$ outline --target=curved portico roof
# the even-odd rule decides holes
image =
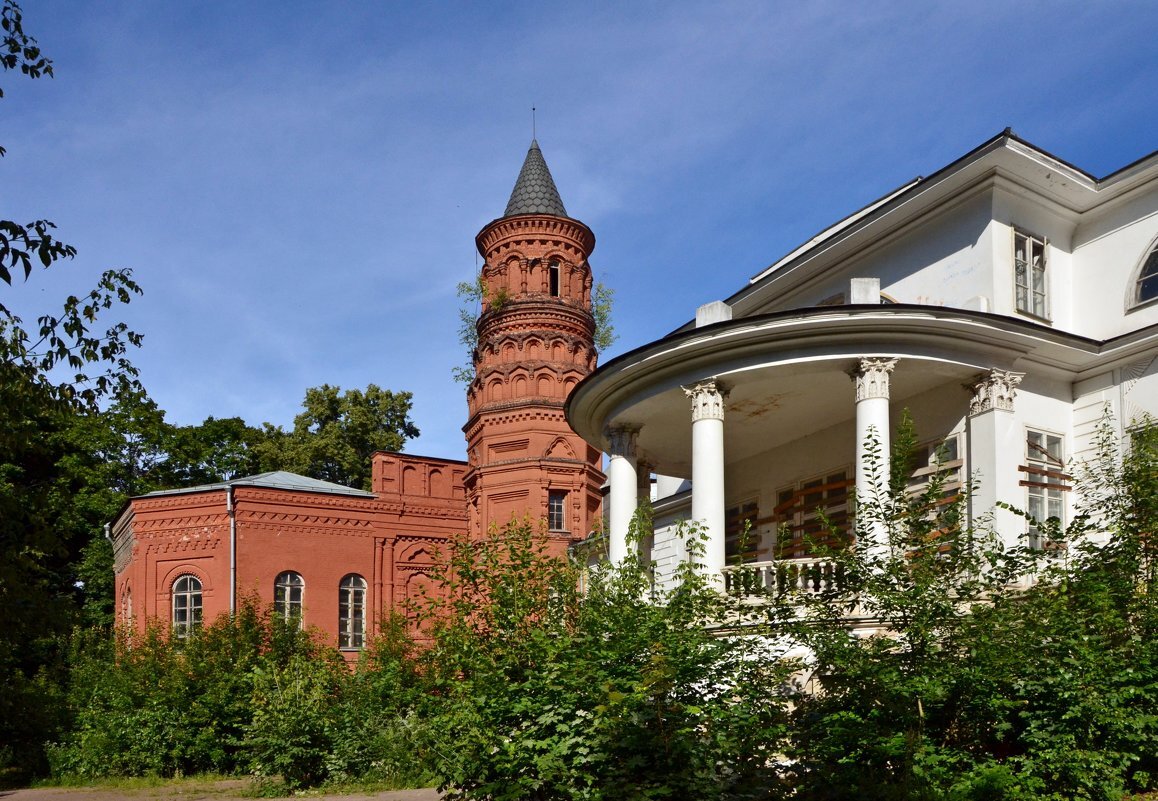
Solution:
[[[1023,372],[1049,380],[1074,381],[1135,357],[1158,342],[1158,325],[1103,343],[1016,318],[965,310],[901,304],[895,305],[816,307],[749,317],[677,332],[614,359],[581,382],[567,401],[567,417],[574,430],[595,446],[606,449],[605,429],[618,425],[642,426],[640,448],[662,468],[678,476],[690,451],[690,406],[681,387],[714,378],[730,388],[727,429],[729,462],[822,428],[853,414],[853,390],[847,374],[864,357],[897,357],[901,360],[891,380],[894,403],[946,384],[966,384],[980,373],[993,369]],[[968,394],[962,386],[961,406],[967,406]]]

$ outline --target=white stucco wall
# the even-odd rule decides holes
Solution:
[[[1134,307],[1131,301],[1137,275],[1143,261],[1158,239],[1158,191],[1150,191],[1087,216],[1078,227],[1075,237],[1073,286],[1075,297],[1079,299],[1075,333],[1099,339],[1107,339],[1150,325],[1158,324],[1158,303],[1153,302],[1143,307]]]

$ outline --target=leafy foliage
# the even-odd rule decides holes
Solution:
[[[293,431],[286,432],[267,423],[264,427],[263,440],[255,447],[264,470],[283,469],[348,486],[369,489],[371,480],[371,455],[378,450],[400,451],[407,439],[418,436],[419,431],[409,417],[413,396],[408,392],[395,392],[370,384],[365,391],[355,389],[342,392],[339,387],[327,385],[307,390],[303,403],[304,411],[295,418]]]
[[[1154,605],[1153,500],[1158,494],[1158,434],[1142,427],[1123,456],[1107,433],[1103,458],[1083,479],[1087,501],[1076,523],[1057,537],[1068,544],[1065,558],[999,545],[993,534],[968,530],[957,502],[947,502],[938,476],[923,493],[887,492],[859,509],[861,546],[831,550],[836,567],[823,593],[769,595],[762,607],[723,596],[695,568],[703,537],[694,527],[685,532],[691,554],[671,591],[658,591],[638,558],[583,574],[528,522],[451,544],[428,596],[414,599],[409,619],[389,619],[355,673],[339,666],[334,654],[248,605],[233,623],[225,619],[180,645],[155,634],[117,651],[90,640],[78,650],[69,694],[74,723],[54,755],[57,771],[79,774],[246,771],[296,787],[357,777],[400,785],[440,781],[451,799],[729,798],[867,799],[1115,799],[1154,788],[1158,767],[1158,613]],[[897,437],[896,466],[916,436],[906,421]]]
[[[71,414],[94,407],[114,389],[134,386],[136,372],[126,356],[129,348],[139,345],[142,338],[122,323],[96,328],[101,314],[141,292],[127,270],[105,272],[87,295],[67,297],[60,312],[45,314],[29,329],[0,297],[0,781],[7,773],[24,774],[43,768],[43,741],[56,733],[63,722],[58,702],[65,663],[61,643],[77,612],[72,562],[92,532],[77,530],[77,516],[59,470],[59,462],[71,452],[66,435]],[[54,224],[41,218],[25,224],[0,218],[0,281],[10,289],[14,276],[29,280],[36,265],[47,268],[75,256],[76,249],[56,238]],[[0,14],[0,65],[31,78],[53,75],[52,62],[44,56],[35,40],[24,31],[22,10],[13,0],[4,0]]]
[[[156,628],[139,637],[123,634],[114,641],[102,636],[81,637],[75,645],[68,702],[74,721],[65,740],[53,750],[54,770],[61,774],[83,777],[144,775],[170,776],[205,771],[229,773],[248,763],[247,749],[257,748],[256,741],[246,740],[257,708],[269,709],[269,696],[258,691],[265,676],[285,671],[302,659],[313,659],[324,667],[338,656],[298,629],[261,610],[254,598],[247,598],[232,619],[225,615],[187,640],[174,639]]]
[[[595,326],[594,344],[597,350],[601,353],[612,346],[619,337],[615,334],[612,319],[613,300],[615,291],[601,281],[597,281],[593,289],[592,300],[592,310]]]
[[[810,649],[818,692],[802,696],[796,705],[788,750],[799,798],[984,798],[1111,799],[1153,787],[1158,739],[1158,675],[1152,626],[1155,614],[1151,560],[1146,554],[1154,520],[1152,498],[1158,486],[1152,430],[1137,432],[1133,452],[1124,462],[1110,453],[1112,437],[1106,429],[1104,458],[1081,488],[1092,503],[1069,530],[1051,537],[1070,546],[1065,560],[1021,547],[1003,551],[993,533],[972,531],[962,525],[961,500],[945,504],[938,480],[918,497],[907,497],[899,483],[887,498],[871,500],[857,509],[859,546],[830,553],[843,580],[812,598],[783,599],[781,613],[794,637]],[[848,614],[887,623],[867,633],[849,625]],[[902,428],[893,468],[904,464],[904,446],[916,440]],[[1097,531],[1109,540],[1095,548],[1089,535]],[[887,533],[883,543],[871,540],[879,530]]]
[[[578,593],[576,567],[551,557],[547,540],[528,523],[515,523],[477,542],[456,542],[441,580],[442,594],[431,599],[423,616],[432,644],[423,657],[437,703],[431,722],[441,757],[437,767],[452,798],[706,798],[763,797],[777,782],[769,763],[783,734],[786,707],[777,690],[787,675],[786,662],[750,658],[752,639],[715,636],[703,623],[722,615],[724,600],[692,569],[684,570],[679,588],[668,595],[652,595],[646,569],[636,560],[588,575],[585,593]]]
[[[497,310],[510,302],[510,297],[504,289],[492,296],[480,272],[472,282],[458,282],[456,289],[460,302],[458,313],[458,339],[465,349],[467,358],[465,363],[452,368],[452,376],[456,382],[467,385],[471,384],[476,376],[476,364],[478,340],[478,323],[482,313],[488,310]],[[594,346],[601,353],[617,340],[612,320],[614,290],[600,281],[593,286],[591,310],[595,329]]]

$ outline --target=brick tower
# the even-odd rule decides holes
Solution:
[[[596,241],[589,227],[568,215],[537,143],[533,140],[503,216],[486,225],[476,237],[476,247],[485,260],[481,273],[484,298],[477,323],[478,343],[474,356],[475,377],[468,391],[469,418],[464,430],[468,445],[468,471],[464,479],[471,530],[477,536],[489,525],[503,525],[513,517],[541,520],[560,547],[588,536],[600,515],[602,476],[599,453],[571,430],[564,416],[564,401],[578,382],[596,367],[592,308],[592,274],[587,260]]]

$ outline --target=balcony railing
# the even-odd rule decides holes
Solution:
[[[805,557],[743,564],[722,568],[726,593],[740,597],[776,597],[786,594],[817,594],[835,589],[841,578],[841,571],[835,563],[825,558]]]

